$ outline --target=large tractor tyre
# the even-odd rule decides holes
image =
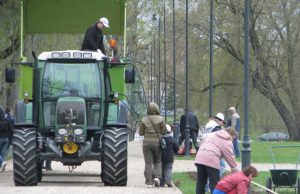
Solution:
[[[39,178],[36,149],[37,149],[37,136],[35,128],[25,128],[19,129],[14,130],[13,141],[13,161],[14,181],[16,186],[32,186],[37,185]]]
[[[127,139],[128,137],[128,133],[127,128],[110,128],[105,130],[104,137],[104,149],[102,161],[102,170],[101,174],[102,180],[105,186],[126,186],[127,182],[127,151],[128,143]]]
[[[42,170],[43,165],[43,161],[39,161],[38,163],[37,161],[37,166],[38,178],[38,182],[41,182],[42,180],[43,173]]]

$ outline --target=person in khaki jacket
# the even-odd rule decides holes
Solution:
[[[161,152],[158,135],[160,136],[165,135],[167,131],[165,122],[164,117],[160,115],[159,107],[156,103],[152,102],[149,105],[147,112],[147,116],[143,117],[141,123],[139,134],[144,137],[143,146],[143,153],[145,162],[145,166],[144,175],[146,180],[145,182],[148,187],[152,187],[154,183],[156,187],[160,187],[161,169]]]

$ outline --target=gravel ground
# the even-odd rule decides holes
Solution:
[[[100,171],[101,167],[100,162],[91,161],[83,163],[83,165],[76,168],[70,174],[68,167],[64,166],[60,163],[56,162],[52,164],[53,171],[49,172],[44,172],[45,174],[43,177],[42,182],[35,187],[15,187],[13,182],[12,161],[9,160],[5,171],[0,173],[0,194],[15,194],[19,193],[26,194],[75,194],[99,194],[100,191],[103,194],[130,194],[134,193],[145,194],[182,194],[177,188],[146,188],[144,182],[145,180],[143,175],[144,167],[144,161],[142,153],[142,141],[133,141],[128,143],[128,182],[126,187],[105,187],[101,181],[100,176]],[[187,171],[195,172],[196,170],[193,160],[175,160],[174,165],[173,172],[189,172]],[[268,171],[273,168],[273,164],[252,164],[260,171]],[[295,164],[276,164],[276,169],[295,169]],[[239,162],[239,168],[241,165]]]

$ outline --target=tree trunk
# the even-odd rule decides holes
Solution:
[[[300,138],[300,131],[296,121],[292,116],[290,112],[286,107],[279,96],[278,95],[271,97],[271,99],[270,99],[272,103],[273,104],[283,120],[288,130],[290,137],[291,140],[299,140]]]

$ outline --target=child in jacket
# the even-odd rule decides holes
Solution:
[[[250,185],[252,178],[258,176],[258,174],[257,169],[250,165],[246,167],[243,170],[238,172],[232,173],[226,176],[221,180],[218,183],[215,188],[213,192],[213,194],[246,194],[248,193],[248,189]]]
[[[178,144],[174,138],[173,139],[172,131],[172,127],[168,124],[166,125],[167,129],[167,134],[163,135],[162,139],[163,138],[165,140],[166,144],[166,149],[165,147],[162,151],[161,164],[162,162],[162,175],[161,182],[160,186],[163,187],[165,186],[172,187],[172,171],[174,159],[174,153],[177,153],[179,148]]]

